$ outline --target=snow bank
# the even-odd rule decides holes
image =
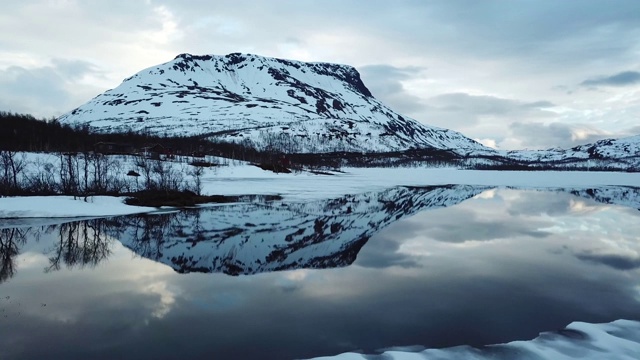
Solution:
[[[521,171],[487,171],[459,170],[452,168],[346,168],[331,175],[318,175],[307,172],[285,174],[262,170],[258,167],[245,162],[211,157],[205,160],[222,165],[204,169],[202,177],[203,195],[245,195],[249,194],[266,195],[280,194],[286,201],[301,202],[312,200],[337,198],[346,194],[357,194],[388,189],[397,186],[468,185],[528,188],[583,188],[608,185],[627,186],[640,186],[640,173],[602,172]],[[0,218],[15,217],[62,217],[122,215],[151,210],[122,204],[122,198],[102,205],[101,199],[111,199],[107,197],[96,197],[91,204],[65,197],[31,197],[26,198],[0,199]],[[59,166],[59,158],[51,154],[25,153],[25,160],[29,163],[22,176],[28,178],[43,172],[45,168]],[[120,165],[114,175],[125,181],[134,181],[125,174],[130,170],[136,170],[134,156],[115,156]],[[165,162],[182,175],[186,184],[193,184],[193,178],[186,157],[174,162]],[[137,188],[137,184],[132,183],[130,187]],[[52,176],[57,176],[55,171]]]
[[[464,346],[442,349],[428,349],[420,352],[400,351],[385,351],[380,357],[370,356],[354,353],[346,353],[335,356],[315,358],[327,360],[347,360],[380,359],[391,360],[436,359],[442,360],[449,359],[483,360],[488,359],[552,359],[556,360],[585,359],[599,360],[603,359],[632,360],[640,359],[640,321],[618,320],[611,323],[597,324],[592,324],[581,322],[573,322],[560,332],[541,333],[539,337],[529,341],[516,341],[505,344],[493,345],[481,348],[475,348],[468,346]]]
[[[347,194],[356,194],[372,191],[380,191],[396,186],[467,185],[527,188],[549,188],[568,187],[583,188],[591,186],[617,185],[622,186],[640,186],[640,173],[592,172],[528,171],[490,171],[460,170],[449,168],[346,168],[344,172],[333,175],[316,175],[308,173],[296,174],[276,174],[264,171],[254,166],[241,165],[220,168],[216,173],[207,173],[203,179],[203,189],[205,193],[227,195],[252,194],[281,194],[286,200],[297,201],[304,201],[312,199],[334,198]]]
[[[124,204],[124,197],[97,196],[89,197],[86,202],[81,198],[75,199],[71,196],[35,196],[33,197],[18,197],[0,198],[0,218],[32,218],[75,217],[88,217],[105,216],[124,215],[149,212],[157,210],[155,208],[134,206]]]

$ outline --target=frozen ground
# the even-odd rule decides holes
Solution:
[[[640,186],[640,173],[588,172],[556,172],[552,171],[538,172],[483,171],[459,170],[452,168],[346,168],[331,175],[318,175],[307,172],[287,174],[277,174],[243,162],[233,161],[229,164],[205,169],[203,177],[203,194],[233,195],[254,194],[280,194],[288,201],[301,202],[311,200],[336,198],[346,194],[358,194],[373,191],[381,191],[398,185],[413,186],[445,185],[449,184],[495,186],[509,186],[523,188],[534,188],[581,187],[609,185],[630,186]],[[123,198],[103,197],[91,197],[90,201],[76,200],[66,196],[42,197],[0,198],[0,218],[69,217],[122,215],[152,211],[156,209],[130,206],[123,204]],[[58,167],[59,159],[51,154],[26,154],[26,159],[30,164],[26,170],[27,175],[37,173],[48,163]],[[120,157],[120,175],[124,177],[127,171],[135,169],[133,157]],[[175,169],[184,173],[186,182],[192,180],[187,173],[190,166],[185,162],[172,163]],[[225,160],[212,158],[207,160],[224,164]]]
[[[118,215],[123,215],[148,212],[158,210],[154,208],[130,206],[123,203],[123,198],[106,196],[96,196],[88,197],[86,201],[82,198],[75,199],[71,196],[36,196],[32,197],[16,197],[0,198],[0,218],[41,218],[66,217],[70,218],[81,217],[98,217]]]
[[[611,323],[593,324],[578,322],[571,323],[564,330],[557,332],[542,333],[539,337],[529,341],[516,341],[505,344],[493,345],[480,348],[464,346],[442,349],[429,349],[417,352],[413,347],[407,349],[389,350],[378,356],[353,353],[346,353],[335,356],[316,358],[326,360],[399,360],[436,359],[440,360],[451,359],[479,360],[492,359],[517,359],[526,360],[543,359],[566,360],[573,359],[600,360],[604,359],[633,360],[640,359],[640,322],[624,320],[618,320]]]
[[[610,185],[629,186],[640,186],[640,173],[588,172],[566,172],[546,171],[542,172],[522,171],[488,171],[460,170],[448,168],[343,168],[344,173],[335,173],[335,175],[316,175],[308,173],[298,174],[277,174],[265,172],[254,166],[237,166],[218,169],[217,173],[204,179],[204,189],[206,193],[230,195],[237,194],[280,194],[286,199],[296,201],[337,197],[346,194],[355,194],[371,191],[380,191],[397,185],[414,186],[445,185],[450,184],[496,186],[510,186],[522,188],[535,188],[580,187]]]

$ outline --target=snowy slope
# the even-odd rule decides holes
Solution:
[[[264,150],[275,143],[285,144],[287,152],[311,152],[352,151],[383,152],[419,148],[454,149],[460,153],[494,153],[494,151],[454,131],[425,125],[398,114],[374,98],[364,84],[355,68],[349,66],[325,63],[309,63],[235,53],[224,56],[180,54],[172,61],[146,69],[126,79],[116,88],[99,95],[87,103],[59,118],[63,124],[89,124],[93,131],[104,132],[147,131],[154,134],[181,135],[187,136],[207,134],[220,141],[244,143]]]

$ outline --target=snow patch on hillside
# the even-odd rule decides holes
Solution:
[[[48,218],[61,217],[65,218],[82,217],[100,217],[118,215],[124,215],[149,212],[157,210],[156,208],[132,206],[124,204],[124,197],[98,196],[91,196],[86,198],[75,198],[71,196],[33,196],[31,197],[12,197],[0,198],[0,219],[7,218]]]

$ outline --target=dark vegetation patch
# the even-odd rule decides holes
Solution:
[[[296,153],[290,150],[290,143],[302,135],[293,134],[289,137],[276,138],[269,150],[258,151],[248,143],[233,143],[215,139],[215,136],[229,134],[243,129],[238,129],[207,133],[198,136],[184,137],[167,137],[130,132],[102,134],[91,132],[88,125],[77,127],[62,124],[54,119],[44,120],[37,119],[30,115],[9,113],[0,111],[0,151],[14,151],[86,154],[94,152],[98,143],[128,144],[132,148],[137,149],[156,144],[161,144],[166,148],[171,148],[176,155],[187,155],[197,153],[248,161],[265,170],[284,173],[303,168],[316,171],[330,169],[334,171],[344,166],[359,167],[434,166],[452,166],[461,168],[483,170],[585,170],[587,164],[581,165],[580,159],[568,159],[551,162],[525,161],[499,156],[482,156],[464,157],[451,150],[434,148],[412,149],[403,151],[371,153],[334,151],[328,149],[323,153]],[[631,155],[628,159],[630,166],[624,169],[610,165],[607,159],[598,159],[599,155],[595,149],[590,151],[591,158],[598,161],[589,167],[589,171],[616,171],[639,172],[640,168],[633,165],[638,155]],[[400,121],[394,121],[388,127],[386,136],[392,136],[392,132],[403,132],[412,135],[413,131]],[[350,135],[347,130],[334,127],[324,135],[337,137]],[[27,194],[48,194],[50,190],[32,190],[20,192]],[[355,127],[354,122],[342,122],[350,129]],[[198,160],[194,159],[194,166],[207,166]],[[288,160],[284,165],[281,159],[284,154]],[[118,151],[119,155],[131,152]],[[268,103],[270,99],[258,99]],[[320,146],[324,138],[318,138]]]
[[[317,170],[314,170],[310,171],[310,172],[317,175],[329,175],[331,176],[335,174],[324,171]]]
[[[125,200],[125,204],[137,206],[156,207],[168,206],[169,207],[191,207],[199,204],[216,203],[228,203],[249,201],[253,200],[274,201],[283,199],[278,195],[246,195],[236,196],[214,195],[198,195],[190,190],[177,191],[171,190],[167,191],[161,190],[145,190],[128,194],[129,197]]]
[[[209,167],[218,166],[218,164],[215,164],[207,161],[201,160],[197,160],[189,163],[189,165],[195,166],[198,167]]]
[[[275,173],[291,173],[292,171],[286,167],[282,165],[274,163],[262,163],[258,164],[252,164],[266,171],[271,171]]]

